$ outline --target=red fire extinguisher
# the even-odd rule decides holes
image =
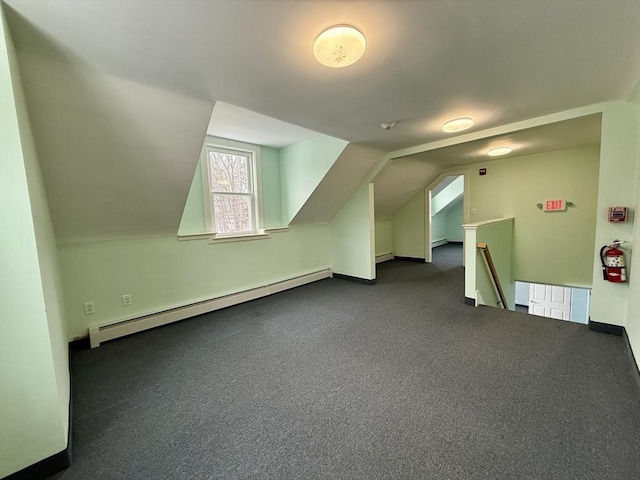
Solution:
[[[626,282],[626,272],[624,252],[618,248],[622,242],[615,239],[612,244],[603,246],[600,250],[600,255],[603,272],[603,279],[615,283],[619,283]]]

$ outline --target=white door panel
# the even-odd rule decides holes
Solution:
[[[531,284],[530,290],[531,289],[530,299],[541,300],[543,301],[546,300],[546,287],[545,285],[535,284]]]
[[[532,314],[562,320],[570,320],[570,312],[571,288],[537,284],[530,284],[529,314]]]
[[[537,305],[530,305],[529,309],[529,313],[532,314],[540,316],[545,316],[545,311],[544,307]]]
[[[564,304],[566,300],[567,294],[566,290],[570,290],[569,289],[562,287],[552,286],[551,289],[551,302],[554,303]],[[570,296],[570,291],[569,294]]]

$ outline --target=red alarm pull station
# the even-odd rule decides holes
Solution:
[[[486,168],[480,168],[479,171],[479,175],[481,176],[486,175],[487,172]]]
[[[615,223],[620,222],[626,222],[628,215],[628,211],[627,207],[609,207],[609,215],[608,220]]]

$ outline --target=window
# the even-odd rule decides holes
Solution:
[[[257,173],[258,150],[249,145],[244,145],[229,141],[212,143],[208,141],[205,145],[203,163],[205,167],[202,174],[206,176],[205,184],[209,194],[205,201],[205,215],[207,219],[207,229],[219,236],[249,235],[258,233],[260,225]]]

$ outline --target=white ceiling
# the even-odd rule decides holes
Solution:
[[[412,158],[434,163],[444,168],[452,167],[492,160],[499,157],[491,157],[487,154],[489,150],[503,146],[509,146],[514,150],[509,154],[498,158],[516,157],[550,151],[587,146],[599,145],[601,133],[601,114],[593,114],[572,119],[494,136],[487,137],[438,149],[429,150],[421,153],[400,158],[396,161]]]
[[[304,128],[222,102],[216,102],[211,117],[206,133],[210,135],[279,149],[284,147],[319,135],[318,133]]]
[[[217,0],[205,1],[7,0],[8,4],[46,37],[53,38],[58,49],[69,59],[110,74],[215,101],[221,101],[318,132],[390,150],[438,140],[447,136],[439,129],[445,120],[461,115],[474,117],[478,130],[604,101],[626,99],[640,77],[640,9],[638,0],[536,0],[515,2],[506,0],[412,1]],[[331,69],[318,64],[312,56],[313,39],[329,25],[344,23],[354,24],[367,37],[367,50],[360,62],[346,69]],[[21,35],[19,28],[12,30],[21,53],[39,52],[44,46]],[[388,133],[378,126],[385,121],[398,121],[398,125]]]
[[[175,233],[208,124],[212,134],[280,148],[320,132],[361,146],[340,157],[295,221],[324,221],[338,206],[336,191],[352,192],[386,153],[420,145],[430,145],[514,123],[601,102],[627,99],[640,77],[640,0],[463,0],[453,1],[179,0],[4,0],[3,6],[18,56],[26,97],[58,239],[64,242],[97,238]],[[517,146],[514,156],[599,142],[599,118],[587,117],[393,159],[375,178],[375,211],[378,218],[391,216],[414,194],[450,166],[478,161],[491,143],[507,140]],[[344,69],[323,68],[312,56],[313,39],[329,25],[353,23],[367,37],[367,50],[359,63]],[[443,134],[441,124],[456,116],[472,116],[475,127],[459,134]],[[380,122],[398,121],[391,131],[382,130]]]

